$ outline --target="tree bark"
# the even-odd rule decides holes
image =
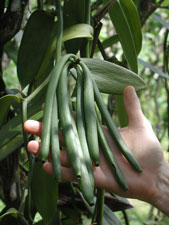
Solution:
[[[9,0],[8,8],[7,9],[5,13],[4,4],[4,0],[0,0],[2,1],[0,5],[0,47],[2,48],[8,40],[9,41],[20,29],[20,28],[23,16],[24,9],[26,5],[27,1],[28,0]]]

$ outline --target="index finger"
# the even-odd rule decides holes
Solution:
[[[38,121],[34,120],[27,120],[24,124],[24,130],[29,133],[39,136],[41,136],[42,128],[42,123]]]

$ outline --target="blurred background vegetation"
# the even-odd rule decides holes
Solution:
[[[169,65],[169,40],[168,36],[169,30],[169,0],[165,0],[156,10],[152,15],[150,15],[146,21],[142,21],[143,25],[142,28],[143,40],[141,52],[138,57],[139,59],[139,70],[138,74],[146,81],[147,88],[139,94],[143,111],[146,116],[150,121],[156,134],[162,145],[166,159],[168,160],[169,144],[168,132],[169,128],[168,120],[169,116],[169,84],[167,76],[169,73],[168,63]],[[19,82],[17,78],[16,64],[17,58],[17,51],[22,35],[22,29],[5,47],[2,60],[3,79],[8,89],[20,89]],[[165,224],[169,224],[169,219],[163,216],[164,215],[146,203],[135,200],[130,200],[134,207],[135,208],[126,210],[130,225],[145,225],[156,224],[160,225]],[[105,25],[100,34],[100,39],[103,43],[113,32],[115,32],[108,16],[101,22]],[[109,58],[113,57],[120,61],[122,58],[121,46],[118,44],[114,44],[110,47],[106,48],[105,53]],[[25,22],[29,17],[30,13],[36,4],[36,0],[32,0],[28,4],[26,11],[24,20],[22,25],[24,26]],[[121,220],[124,225],[124,215],[120,212],[115,213]],[[0,211],[5,206],[3,202],[0,202]],[[152,1],[152,4],[157,4],[161,1]],[[114,108],[114,115],[116,115],[116,111]],[[98,53],[94,54],[96,58]],[[92,0],[94,4],[96,1]],[[142,1],[146,4],[146,1]]]

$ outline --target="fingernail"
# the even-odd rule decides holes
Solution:
[[[38,125],[38,121],[32,120],[27,120],[25,123],[25,124],[30,126],[34,126]]]

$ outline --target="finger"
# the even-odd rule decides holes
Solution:
[[[29,142],[27,146],[28,151],[32,154],[36,155],[40,153],[40,142],[33,140]]]
[[[42,123],[34,120],[27,120],[24,124],[24,130],[29,133],[39,136],[41,135],[42,129]]]
[[[27,120],[24,124],[24,130],[29,133],[39,136],[41,136],[42,130],[42,126],[43,126],[41,122],[34,120]],[[63,134],[61,130],[59,130],[59,139],[62,146],[65,146]]]
[[[71,165],[71,162],[70,164],[69,158],[67,152],[62,150],[63,151],[60,151],[61,165],[65,167],[69,167],[70,169]]]
[[[41,143],[37,141],[33,140],[29,142],[27,146],[28,151],[32,154],[37,155],[40,153],[40,145]],[[61,152],[60,150],[60,153],[61,165],[65,167],[71,167],[71,166],[67,152],[62,150]]]
[[[72,168],[63,167],[62,165],[61,169],[62,179],[64,179],[71,182],[76,180],[75,174],[74,173],[72,169]],[[45,171],[49,174],[53,174],[53,164],[51,162],[47,162],[43,164],[43,167]]]
[[[139,100],[135,91],[134,87],[130,86],[126,88],[125,87],[124,94],[124,98],[123,96],[124,101],[124,105],[127,115],[128,115],[129,127],[138,127],[143,126],[145,122],[145,118],[142,112]]]

